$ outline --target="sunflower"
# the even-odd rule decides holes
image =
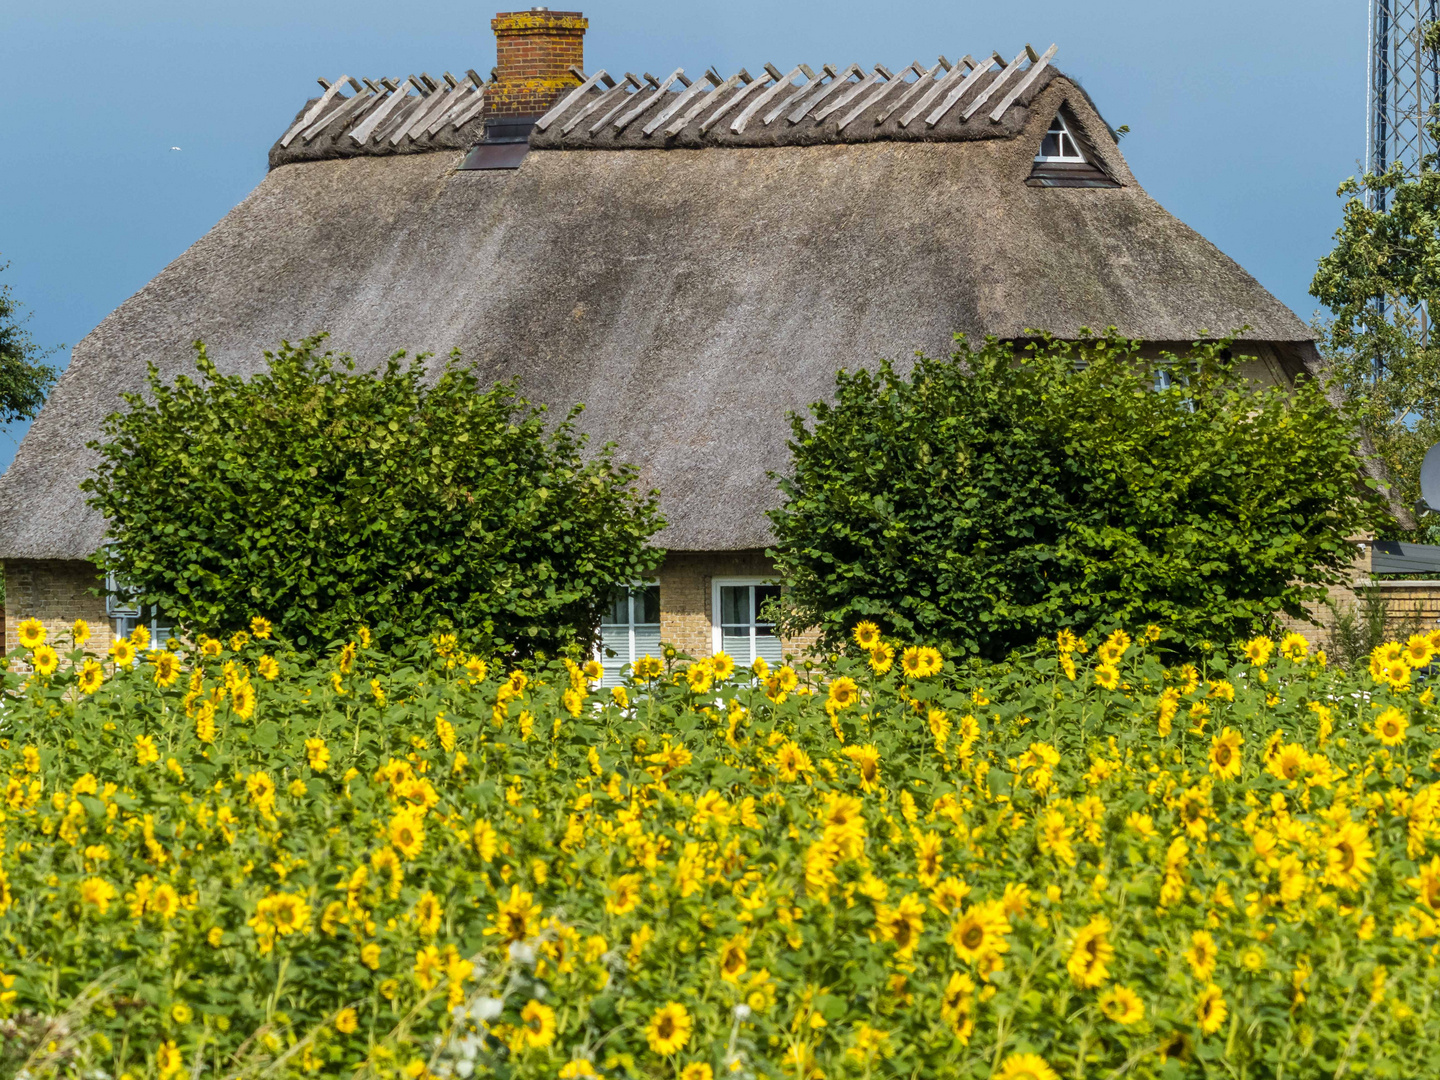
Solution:
[[[174,1040],[167,1040],[158,1047],[156,1054],[156,1064],[161,1080],[167,1080],[180,1074],[184,1069],[184,1059]]]
[[[333,1022],[336,1031],[342,1034],[350,1034],[358,1029],[358,1014],[354,1008],[348,1006],[341,1009],[336,1015]]]
[[[669,1056],[679,1051],[689,1042],[692,1028],[692,1020],[685,1006],[675,1002],[670,1002],[655,1011],[646,1027],[646,1038],[651,1050],[660,1056]]]
[[[102,916],[108,911],[109,903],[117,894],[117,890],[105,879],[98,877],[91,877],[82,882],[80,888],[80,896],[82,903],[90,904],[96,907]]]
[[[152,736],[147,735],[135,737],[134,743],[137,761],[139,765],[147,765],[159,760],[159,751]]]
[[[554,1041],[556,1033],[556,1023],[554,1009],[532,998],[521,1011],[521,1023],[517,1029],[518,1039],[524,1048],[537,1049],[547,1047]]]
[[[636,660],[632,666],[632,674],[636,679],[647,681],[655,679],[663,673],[664,668],[661,660],[647,654]]]
[[[483,932],[488,936],[498,936],[506,943],[520,941],[535,936],[538,932],[538,919],[542,910],[541,905],[534,903],[533,895],[520,889],[518,885],[512,885],[509,898],[501,900],[491,918],[491,926]]]
[[[1408,722],[1403,712],[1397,708],[1392,707],[1383,711],[1375,720],[1373,730],[1376,737],[1384,746],[1395,746],[1404,741],[1407,732]]]
[[[965,909],[950,931],[949,939],[958,957],[962,960],[973,963],[988,955],[1009,951],[1009,945],[1006,936],[1011,929],[1001,902],[990,901],[973,905]]]
[[[859,767],[862,788],[866,791],[872,790],[878,785],[881,759],[879,751],[872,743],[861,746],[848,746],[842,752],[843,756],[854,762]]]
[[[159,916],[166,921],[170,920],[179,911],[180,905],[179,895],[169,883],[162,883],[151,892],[146,902],[146,911]]]
[[[1375,850],[1365,827],[1360,822],[1348,821],[1336,828],[1326,839],[1326,868],[1324,881],[1339,888],[1352,889],[1358,888],[1369,875]]]
[[[1422,669],[1428,666],[1434,658],[1436,650],[1427,635],[1415,634],[1409,637],[1403,648],[1403,657],[1409,666],[1415,669]]]
[[[884,642],[879,642],[874,649],[870,650],[869,663],[873,672],[878,675],[883,675],[889,672],[893,666],[895,655],[894,647]]]
[[[779,749],[776,755],[775,764],[779,777],[786,782],[794,782],[803,773],[813,771],[813,766],[807,752],[792,741],[786,741]]]
[[[414,860],[423,849],[425,838],[423,823],[420,815],[411,810],[405,810],[394,815],[389,823],[388,832],[390,843],[407,860]]]
[[[975,983],[969,974],[953,971],[944,990],[941,1003],[941,1017],[950,1024],[962,1046],[967,1044],[974,1030]]]
[[[42,645],[34,650],[32,657],[32,663],[36,671],[40,674],[47,677],[53,674],[58,667],[59,657],[55,650],[50,645]]]
[[[256,701],[256,692],[252,684],[247,680],[235,686],[232,696],[231,706],[236,715],[244,719],[249,719],[254,712]]]
[[[940,673],[943,667],[943,657],[937,649],[928,646],[924,646],[919,649],[920,677],[929,677]]]
[[[858,687],[854,680],[848,676],[840,676],[830,683],[827,696],[827,705],[837,709],[845,709],[854,704],[858,699]]]
[[[83,619],[76,619],[72,626],[72,640],[75,646],[79,647],[87,643],[91,636],[91,629],[88,623]]]
[[[266,898],[262,903],[268,903],[269,907],[268,913],[277,933],[284,935],[304,932],[309,925],[310,911],[308,904],[299,896],[282,892]]]
[[[880,939],[895,943],[897,959],[909,959],[919,942],[923,927],[924,902],[915,894],[911,893],[902,898],[894,907],[879,905],[876,910],[876,928]]]
[[[104,679],[103,666],[93,659],[86,659],[81,669],[77,680],[80,690],[87,695],[95,693],[103,683]]]
[[[110,648],[110,653],[117,667],[128,667],[135,659],[136,651],[132,643],[127,638],[117,638]]]
[[[1039,1054],[1017,1053],[1009,1055],[1003,1062],[999,1071],[994,1074],[994,1080],[1059,1080],[1058,1075]]]
[[[1407,879],[1406,884],[1418,894],[1419,902],[1432,911],[1440,914],[1440,856],[1434,856],[1428,864],[1420,866],[1419,874],[1415,878]]]
[[[152,655],[151,662],[154,667],[154,681],[158,686],[165,687],[173,685],[178,678],[180,673],[179,659],[175,654],[168,651],[162,651]]]
[[[713,1080],[713,1069],[708,1063],[700,1062],[693,1062],[684,1067],[680,1074],[679,1080]]]
[[[223,644],[220,640],[201,635],[199,642],[199,647],[202,655],[208,658],[213,658],[218,657],[223,650]]]
[[[1110,664],[1100,663],[1094,670],[1094,679],[1096,684],[1107,690],[1113,691],[1117,689],[1119,684],[1119,673],[1117,668]]]
[[[1266,769],[1278,779],[1293,782],[1299,779],[1309,766],[1309,755],[1302,746],[1296,743],[1290,743],[1282,746],[1270,756]]]
[[[709,660],[714,679],[723,682],[731,678],[735,670],[735,660],[724,651],[713,653]]]
[[[588,1059],[575,1059],[562,1066],[557,1075],[560,1080],[577,1080],[590,1077],[598,1078],[600,1074],[596,1072],[593,1062]]]
[[[1103,915],[1093,918],[1076,933],[1067,965],[1067,969],[1076,985],[1087,989],[1102,985],[1109,979],[1108,964],[1114,960],[1114,949],[1107,939],[1112,925]]]
[[[747,969],[746,941],[744,935],[737,935],[726,942],[721,948],[719,958],[719,967],[722,980],[736,984]]]
[[[626,874],[615,880],[610,887],[610,894],[605,901],[606,912],[616,915],[627,914],[638,906],[641,893],[641,876],[637,874]]]
[[[444,914],[443,906],[433,891],[426,890],[417,902],[413,912],[413,919],[422,937],[433,937],[438,930]]]
[[[1299,633],[1292,632],[1284,635],[1279,644],[1279,652],[1286,658],[1294,662],[1298,662],[1305,659],[1309,651],[1309,645],[1306,639]]]
[[[880,644],[880,628],[874,622],[866,620],[857,624],[852,631],[853,640],[863,651],[870,652]]]
[[[1199,996],[1196,1006],[1196,1018],[1203,1033],[1212,1034],[1222,1026],[1228,1015],[1228,1009],[1221,989],[1213,983],[1206,986]]]
[[[919,677],[922,669],[919,646],[910,646],[901,653],[901,667],[904,674],[908,677]]]
[[[1241,967],[1252,974],[1261,972],[1265,964],[1265,957],[1263,952],[1258,946],[1250,946],[1242,951],[1239,958]]]
[[[30,618],[21,622],[17,628],[17,639],[22,648],[34,649],[41,645],[46,639],[46,629],[38,619]]]
[[[1124,1025],[1134,1024],[1144,1017],[1144,1006],[1138,995],[1127,986],[1117,985],[1100,996],[1098,1003],[1101,1012],[1111,1021]]]
[[[1402,659],[1385,665],[1382,669],[1378,681],[1398,690],[1403,690],[1410,686],[1412,673],[1411,668]]]
[[[1274,643],[1268,637],[1260,636],[1245,643],[1243,647],[1243,654],[1253,667],[1263,667],[1268,663],[1274,649]]]
[[[1243,744],[1243,739],[1240,734],[1229,727],[1225,727],[1220,733],[1213,738],[1209,756],[1209,771],[1224,779],[1235,779],[1240,775],[1242,762],[1240,749]]]
[[[1217,957],[1216,945],[1213,936],[1207,931],[1201,930],[1191,933],[1191,947],[1185,951],[1184,956],[1191,966],[1196,978],[1202,981],[1208,981],[1215,968]]]

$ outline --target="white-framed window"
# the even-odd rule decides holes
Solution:
[[[660,658],[660,602],[658,585],[649,582],[613,588],[609,606],[601,618],[599,658],[604,668],[602,686],[609,687],[623,683],[623,669],[645,655]]]
[[[113,572],[107,575],[106,586],[106,610],[114,638],[128,637],[138,625],[144,625],[149,633],[152,648],[163,648],[167,640],[176,634],[171,620],[163,617],[153,605],[139,605],[134,590],[120,581]]]
[[[712,611],[713,647],[715,651],[724,651],[739,665],[749,666],[759,656],[771,664],[783,663],[783,647],[772,623],[763,620],[767,602],[780,596],[780,586],[760,578],[714,578],[712,582]]]
[[[1035,160],[1041,162],[1060,162],[1083,163],[1087,160],[1079,149],[1079,145],[1062,114],[1058,111],[1042,142],[1040,151]]]

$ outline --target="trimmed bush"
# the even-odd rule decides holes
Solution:
[[[1299,619],[1353,572],[1354,538],[1389,518],[1361,467],[1352,414],[1332,408],[1318,382],[1304,378],[1294,388],[1258,387],[1241,378],[1226,341],[1198,344],[1189,355],[1142,359],[1141,343],[1110,337],[1071,342],[959,344],[950,358],[918,357],[907,375],[885,362],[876,372],[839,373],[835,405],[815,404],[812,419],[793,417],[792,469],[780,482],[787,502],[773,513],[777,575],[788,585],[782,625],[792,633],[819,626],[824,648],[836,648],[854,623],[871,618],[897,636],[935,642],[948,652],[996,659],[1062,629],[1083,632],[1158,623],[1166,628],[1168,645],[1196,653],[1204,642],[1231,643],[1267,628],[1278,612]]]
[[[197,342],[198,380],[182,377],[168,387],[151,366],[148,395],[124,394],[129,410],[106,419],[96,475],[81,485],[107,520],[112,544],[97,554],[97,562],[190,631],[228,634],[260,615],[305,648],[320,648],[365,623],[382,643],[427,635],[437,624],[463,628],[470,646],[488,653],[555,654],[569,646],[591,647],[613,584],[650,577],[664,555],[647,542],[661,526],[657,494],[635,490],[636,470],[615,460],[610,444],[592,453],[573,425],[579,406],[557,425],[517,394],[515,383],[482,388],[458,355],[429,376],[423,355],[403,364],[403,352],[374,372],[357,372],[351,357],[320,351],[323,335],[267,353],[267,371],[250,378],[221,374]]]

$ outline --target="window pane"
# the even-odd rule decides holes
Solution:
[[[626,627],[601,627],[601,658],[604,665],[617,667],[634,659],[630,654],[630,633]],[[614,655],[609,655],[613,651]]]
[[[766,606],[770,601],[779,599],[781,591],[780,586],[755,586],[756,621],[759,626],[761,620],[767,618]],[[762,625],[769,626],[767,622]]]
[[[756,643],[756,653],[772,665],[777,665],[783,662],[783,646],[780,638],[768,636],[757,636]]]
[[[637,627],[634,632],[635,644],[635,660],[647,655],[657,659],[661,657],[660,640],[660,631],[658,625],[651,627]]]
[[[738,664],[747,665],[753,662],[752,646],[749,634],[732,634],[727,627],[722,633],[722,650],[734,659]]]
[[[623,587],[617,587],[611,591],[608,609],[601,616],[601,625],[624,625],[629,623],[628,600],[628,594],[629,590]]]
[[[750,588],[746,586],[721,586],[721,623],[727,625],[747,625],[751,623],[750,598]]]
[[[635,618],[637,623],[652,624],[658,625],[660,621],[660,591],[658,585],[643,586],[635,591]]]
[[[1039,157],[1054,157],[1059,156],[1060,152],[1059,143],[1059,136],[1053,131],[1046,135],[1042,141]]]

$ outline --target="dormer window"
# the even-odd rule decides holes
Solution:
[[[1062,105],[1057,111],[1042,139],[1026,184],[1035,187],[1072,187],[1105,188],[1121,186],[1107,169],[1085,131],[1081,129],[1068,106]]]
[[[1040,151],[1034,159],[1038,162],[1065,162],[1082,163],[1087,160],[1079,148],[1074,136],[1061,113],[1057,112],[1041,144]]]

